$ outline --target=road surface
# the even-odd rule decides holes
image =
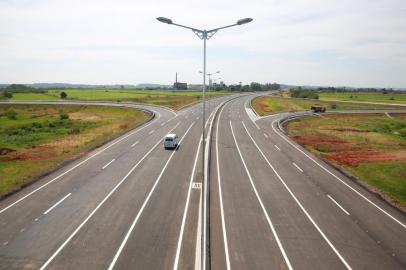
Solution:
[[[248,102],[253,95],[237,97],[224,97],[210,101],[207,110],[207,131],[212,127],[210,151],[210,178],[208,194],[202,194],[201,141],[202,116],[200,103],[176,112],[144,105],[139,108],[154,112],[156,116],[152,121],[50,174],[24,189],[0,202],[0,269],[199,269],[202,261],[213,269],[406,269],[406,219],[404,215],[361,188],[332,168],[293,143],[277,128],[278,115],[259,119],[249,109]],[[176,151],[164,150],[162,139],[169,131],[178,134],[181,144]],[[201,215],[202,205],[207,205],[205,215]],[[201,249],[201,234],[206,244]]]

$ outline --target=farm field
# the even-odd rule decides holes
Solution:
[[[310,110],[311,106],[315,104],[319,104],[326,107],[327,111],[344,110],[364,110],[387,109],[391,110],[396,109],[406,109],[406,107],[401,106],[385,105],[379,105],[363,103],[354,103],[340,102],[317,100],[305,99],[289,98],[274,96],[261,96],[253,99],[252,104],[253,107],[258,114],[262,116],[272,114],[283,112],[292,112]]]
[[[163,91],[147,90],[131,90],[109,89],[69,89],[65,90],[49,90],[48,93],[43,94],[27,93],[14,93],[12,100],[60,100],[60,93],[63,92],[67,93],[67,99],[74,100],[86,100],[124,102],[128,102],[141,103],[166,106],[174,109],[178,109],[186,105],[199,101],[201,98],[202,92]],[[226,92],[210,92],[206,93],[206,98],[212,98],[230,94]]]
[[[390,118],[383,114],[360,114],[344,115],[326,115],[322,117],[308,117],[292,121],[287,124],[288,134],[299,143],[315,154],[345,168],[360,179],[376,189],[381,191],[388,196],[396,203],[406,207],[406,114],[390,114]]]
[[[65,161],[78,157],[89,150],[134,128],[145,122],[149,116],[144,112],[132,109],[89,106],[80,106],[66,105],[62,106],[48,105],[0,105],[0,197],[20,188],[35,178],[56,167]]]
[[[368,92],[342,92],[344,93],[338,92],[334,93],[326,92],[320,92],[319,95],[320,100],[335,100],[359,102],[372,102],[383,103],[402,104],[406,104],[406,94],[396,94],[388,93],[388,94]]]

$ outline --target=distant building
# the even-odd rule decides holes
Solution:
[[[184,90],[188,89],[188,87],[187,83],[182,83],[177,81],[177,71],[176,74],[175,83],[173,84],[173,88],[179,90]]]

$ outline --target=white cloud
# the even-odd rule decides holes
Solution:
[[[154,19],[159,16],[166,16],[189,26],[212,28],[235,22],[238,18],[253,17],[254,21],[250,24],[221,31],[208,41],[208,70],[222,70],[222,77],[226,82],[251,81],[308,84],[401,87],[406,87],[406,18],[406,3],[402,0],[311,0],[307,1],[297,0],[206,1],[123,0],[119,1],[95,0],[82,1],[74,0],[42,0],[38,1],[18,0],[0,1],[0,82],[55,82],[108,83],[132,83],[145,82],[172,83],[174,71],[178,71],[183,81],[198,83],[201,78],[197,72],[202,66],[202,43],[191,31],[160,23]]]

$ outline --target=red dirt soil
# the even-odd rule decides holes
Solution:
[[[361,163],[374,162],[398,161],[406,160],[406,153],[404,152],[393,153],[389,153],[373,151],[343,151],[341,152],[336,152],[331,154],[326,157],[329,159],[335,161],[342,164],[354,167]]]
[[[267,97],[261,97],[259,101],[258,100],[258,104],[259,106],[261,111],[264,112],[269,112],[273,111],[268,107],[267,101]]]
[[[374,162],[397,161],[401,161],[406,160],[406,151],[398,151],[389,153],[385,152],[373,151],[356,151],[356,145],[348,142],[342,141],[334,137],[329,137],[325,136],[321,137],[317,136],[309,136],[305,137],[299,136],[295,136],[294,139],[302,145],[316,149],[316,150],[322,148],[326,150],[325,157],[328,159],[344,165],[355,167],[361,163]]]

